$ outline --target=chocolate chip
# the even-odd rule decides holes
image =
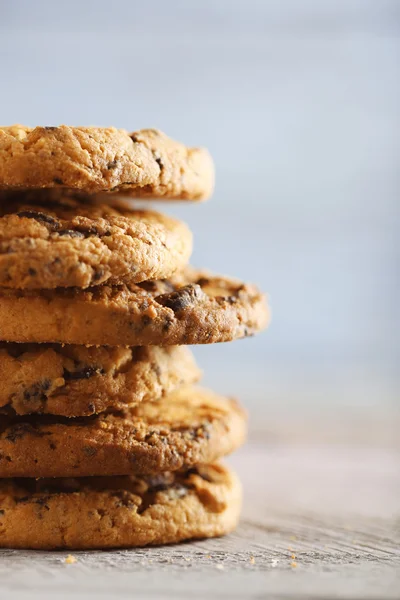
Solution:
[[[158,433],[154,430],[149,432],[145,435],[144,440],[146,443],[150,443],[150,440]]]
[[[21,423],[14,425],[9,429],[5,439],[14,443],[19,439],[21,439],[27,434],[38,437],[43,437],[48,434],[48,432],[44,432],[35,428],[32,424],[25,422]]]
[[[172,309],[175,313],[179,312],[187,307],[207,298],[206,294],[202,290],[200,286],[196,284],[190,284],[172,293],[163,294],[156,297],[155,301],[161,305]]]
[[[0,515],[4,515],[5,514],[5,510],[1,509],[0,510]]]
[[[50,131],[57,130],[58,128],[59,127],[51,126],[45,126],[44,129]]]
[[[93,366],[90,366],[83,369],[75,371],[67,371],[65,368],[63,376],[66,381],[84,379],[88,379],[98,373],[103,373],[103,370]]]
[[[25,389],[23,393],[23,397],[26,402],[30,402],[34,403],[39,401],[40,403],[44,403],[47,399],[46,393],[50,387],[51,382],[48,378],[43,380],[36,383],[30,387]]]
[[[108,170],[112,170],[116,168],[118,164],[118,162],[117,160],[113,160],[107,164],[107,168]]]
[[[104,276],[105,272],[103,268],[101,267],[96,267],[93,274],[92,279],[93,282],[97,282],[101,280]]]
[[[163,170],[164,166],[164,165],[161,158],[157,157],[155,157],[155,160],[159,166],[161,171]]]
[[[130,136],[133,142],[136,143],[138,142],[138,140],[135,134],[131,134]]]
[[[53,182],[58,185],[62,185],[64,184],[63,180],[57,177],[55,178],[53,178]]]
[[[20,217],[30,218],[46,224],[51,225],[54,229],[58,229],[60,227],[60,223],[54,218],[44,213],[37,211],[32,211],[28,210],[26,211],[22,211],[15,213]]]
[[[31,276],[35,276],[37,273],[37,271],[33,268],[29,267],[31,268],[28,268],[28,274]]]

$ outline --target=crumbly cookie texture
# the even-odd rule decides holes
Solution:
[[[95,549],[142,546],[173,543],[189,539],[216,537],[232,531],[238,522],[242,498],[241,485],[235,473],[221,464],[197,466],[183,472],[167,473],[138,478],[133,476],[114,477],[37,480],[31,479],[0,479],[0,547],[34,549]]]
[[[90,127],[72,127],[68,126],[28,128],[21,124],[8,127],[0,127],[0,189],[29,188],[63,188],[81,190],[87,193],[114,192],[127,194],[131,196],[189,200],[202,200],[210,197],[214,183],[214,166],[208,151],[203,148],[189,148],[169,138],[163,133],[155,129],[147,129],[130,133],[123,129]]]
[[[153,211],[136,210],[92,202],[65,194],[52,203],[37,196],[32,203],[21,193],[9,197],[6,203],[0,205],[0,285],[13,288],[30,289],[73,287],[85,288],[107,282],[112,283],[124,281],[136,282],[168,277],[187,264],[192,250],[192,234],[184,223]]]
[[[155,401],[185,384],[193,383],[199,379],[201,374],[189,349],[183,346],[157,347],[90,347],[73,345],[41,344],[21,344],[2,342],[0,346],[0,411],[21,415],[35,413],[59,415],[69,417],[87,416],[110,409],[119,410],[135,405],[142,401]]]
[[[200,344],[227,341],[252,335],[267,325],[270,314],[265,297],[255,286],[187,267],[183,272],[175,275],[170,279],[137,284],[105,285],[82,290],[75,288],[48,290],[16,290],[0,288],[0,335],[3,340],[18,342],[50,342],[95,345],[163,345]]]
[[[246,415],[234,400],[222,397],[207,390],[188,386],[180,389],[157,402],[141,403],[135,407],[124,411],[103,413],[89,417],[70,419],[48,415],[32,415],[21,417],[0,415],[0,477],[70,477],[139,474],[152,474],[211,462],[231,452],[243,443],[246,433]]]

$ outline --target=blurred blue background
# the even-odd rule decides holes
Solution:
[[[195,233],[194,264],[256,282],[270,294],[274,320],[268,332],[250,340],[195,349],[209,385],[243,397],[253,414],[253,424],[277,411],[335,411],[339,405],[355,412],[397,405],[399,386],[399,199],[399,113],[400,3],[395,0],[230,0],[76,1],[4,0],[0,2],[1,124],[20,122],[30,125],[74,124],[123,127],[130,130],[155,126],[187,144],[209,146],[217,166],[217,185],[213,200],[203,205],[158,205],[188,222]]]

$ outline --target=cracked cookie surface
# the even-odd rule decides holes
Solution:
[[[156,212],[130,209],[126,207],[106,205],[65,194],[60,196],[57,201],[45,202],[40,194],[35,195],[34,202],[29,202],[29,197],[21,193],[10,196],[6,203],[0,205],[0,285],[11,288],[32,289],[71,287],[85,288],[107,282],[135,282],[168,277],[187,264],[192,250],[192,234],[184,223]]]
[[[21,124],[8,127],[0,127],[0,189],[31,188],[63,188],[80,190],[90,194],[102,192],[117,192],[139,197],[192,200],[201,200],[210,197],[214,183],[214,172],[213,163],[208,151],[203,148],[190,148],[170,138],[156,129],[146,129],[130,133],[123,129],[91,127],[74,127],[66,126],[29,128]]]
[[[190,268],[186,268],[169,279],[136,284],[104,285],[82,290],[75,288],[48,290],[17,290],[0,288],[0,335],[3,340],[18,342],[55,342],[60,343],[115,346],[204,344],[232,340],[254,334],[268,324],[270,313],[264,296],[255,285],[244,284],[239,281]]]
[[[242,495],[240,482],[234,472],[223,465],[214,464],[195,467],[185,471],[140,477],[135,476],[38,480],[26,479],[0,479],[0,547],[7,548],[58,549],[94,549],[128,547],[173,543],[189,539],[215,537],[228,533],[236,527],[241,507]]]
[[[22,415],[35,413],[59,415],[69,417],[87,416],[110,409],[120,410],[143,401],[155,401],[184,384],[192,383],[200,379],[200,372],[189,349],[183,346],[157,347],[89,347],[72,345],[42,344],[20,344],[1,342],[0,347],[0,410]]]
[[[71,419],[49,415],[36,415],[20,416],[0,415],[0,477],[69,477],[140,474],[148,474],[180,469],[202,463],[211,462],[233,451],[243,443],[246,435],[246,415],[237,402],[201,388],[188,386],[181,388],[157,402],[140,403],[134,408]]]

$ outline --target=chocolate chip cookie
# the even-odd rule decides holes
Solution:
[[[102,192],[116,192],[138,197],[148,197],[169,199],[200,200],[210,197],[214,184],[214,173],[213,162],[207,150],[200,148],[189,148],[154,129],[147,129],[130,133],[122,129],[90,127],[74,127],[66,126],[29,128],[21,125],[15,125],[10,127],[0,127],[0,189],[29,188],[66,188],[80,190],[90,194]]]
[[[23,416],[0,415],[0,477],[70,477],[139,474],[147,474],[180,469],[202,463],[211,462],[231,452],[243,443],[246,433],[246,415],[234,400],[222,397],[207,390],[188,386],[181,388],[157,402],[140,403],[136,407],[119,411],[111,411],[88,417],[70,419],[48,415],[33,415]]]
[[[269,318],[269,310],[264,295],[254,286],[224,277],[188,268],[170,279],[136,284],[104,285],[81,290],[77,288],[70,288],[51,290],[16,290],[0,288],[0,339],[18,342],[51,342],[94,345],[161,345],[202,344],[227,341],[252,335],[267,325]]]
[[[189,539],[215,537],[228,533],[236,527],[240,512],[242,495],[240,482],[234,472],[219,464],[194,467],[183,472],[165,473],[153,476],[97,477],[68,479],[0,479],[0,548],[50,549],[96,549],[141,546],[172,543]]]
[[[140,282],[146,280],[168,277],[187,264],[192,250],[192,234],[184,223],[152,211],[135,210],[87,201],[68,195],[60,196],[57,202],[46,203],[39,194],[35,198],[35,202],[28,202],[22,193],[11,196],[5,204],[0,204],[0,286],[25,289],[34,289],[78,286],[84,288],[106,282]]]
[[[112,408],[118,410],[135,405],[142,401],[155,401],[184,384],[192,383],[200,379],[200,372],[189,349],[183,346],[157,347],[90,347],[73,345],[41,344],[19,344],[1,342],[0,347],[0,411],[15,414],[45,413],[69,417],[86,416]]]

